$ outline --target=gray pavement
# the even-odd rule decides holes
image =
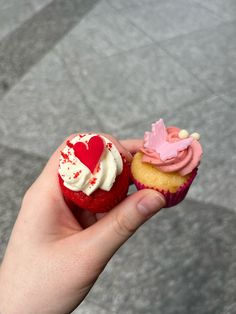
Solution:
[[[87,298],[75,313],[91,314],[95,313],[200,314],[236,314],[236,195],[236,157],[236,0],[224,0],[60,0],[49,1],[23,0],[14,1],[0,0],[0,229],[0,259],[2,257],[25,190],[37,176],[50,155],[66,136],[77,131],[104,131],[120,138],[139,137],[150,128],[150,124],[161,117],[170,125],[174,124],[193,132],[201,132],[204,155],[199,174],[185,201],[176,208],[165,210],[142,227],[114,257]]]

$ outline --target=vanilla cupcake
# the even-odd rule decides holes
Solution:
[[[202,148],[199,142],[200,136],[198,133],[189,134],[186,130],[182,130],[176,127],[166,127],[162,119],[161,119],[152,125],[152,132],[145,132],[143,147],[134,156],[131,166],[131,173],[135,184],[138,189],[150,188],[158,191],[162,193],[166,200],[166,207],[174,206],[184,199],[193,181],[197,174],[198,167],[200,163],[202,155]]]

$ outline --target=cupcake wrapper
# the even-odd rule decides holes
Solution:
[[[179,189],[175,192],[174,193],[156,188],[150,187],[143,184],[133,178],[133,181],[135,185],[138,190],[145,189],[150,188],[148,189],[153,189],[159,192],[164,196],[166,201],[166,205],[164,207],[166,208],[174,206],[181,202],[185,197],[191,185],[197,174],[197,170],[199,170],[197,168],[192,171],[192,175],[191,176],[183,185],[179,187]]]

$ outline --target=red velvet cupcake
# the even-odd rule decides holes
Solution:
[[[67,202],[70,206],[76,207],[88,210],[95,213],[107,212],[120,202],[126,197],[128,191],[130,179],[130,167],[127,161],[120,153],[114,143],[109,139],[101,135],[88,133],[90,134],[79,134],[69,141],[61,153],[59,165],[59,180],[62,192]]]

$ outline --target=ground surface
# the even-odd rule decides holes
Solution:
[[[0,229],[0,258],[2,256],[24,192],[40,172],[48,157],[67,135],[76,131],[104,131],[120,138],[141,137],[154,121],[163,117],[168,125],[174,124],[192,131],[201,132],[204,156],[198,176],[185,201],[174,209],[164,210],[156,217],[143,226],[114,257],[88,297],[75,313],[92,314],[96,313],[199,314],[207,313],[231,314],[236,313],[236,199],[235,195],[236,141],[236,0],[230,0],[81,0],[40,0],[0,0]]]

